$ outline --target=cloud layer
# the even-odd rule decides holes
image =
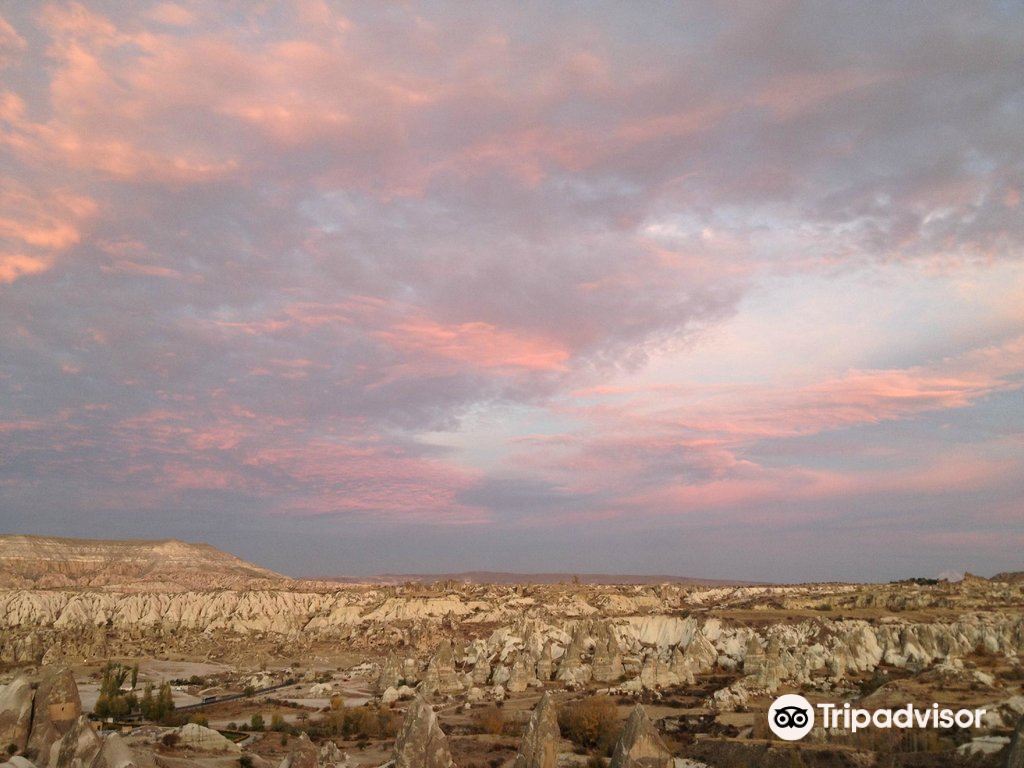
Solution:
[[[1024,537],[1024,400],[1024,131],[1024,16],[1013,4],[872,7],[781,3],[630,8],[481,5],[352,6],[307,0],[250,14],[237,8],[166,2],[125,9],[101,2],[9,6],[0,20],[0,521],[6,528],[49,533],[202,537],[294,574],[487,567],[671,572],[749,578],[882,578],[966,568],[989,571],[1016,567]]]

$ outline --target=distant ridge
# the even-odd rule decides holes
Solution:
[[[623,584],[630,585],[645,585],[667,583],[718,586],[737,586],[754,585],[760,582],[713,579],[663,575],[579,573],[563,572],[524,573],[493,571],[468,571],[455,573],[411,574],[395,574],[389,573],[368,577],[317,577],[318,580],[346,583],[400,584],[406,582],[418,582],[425,583],[441,581],[452,581],[477,584],[547,584],[568,583],[576,579],[582,584],[603,585]]]
[[[0,535],[0,587],[13,588],[106,587],[175,590],[222,588],[257,588],[292,582],[288,577],[250,563],[205,543],[190,543],[174,539],[154,540],[101,540],[29,535]]]

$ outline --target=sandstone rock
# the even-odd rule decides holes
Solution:
[[[537,660],[535,666],[535,672],[538,679],[543,682],[550,681],[554,670],[554,664],[552,652],[552,644],[549,642],[544,644],[540,656]]]
[[[492,685],[503,685],[507,683],[511,677],[511,668],[504,664],[498,664],[494,669],[491,678]]]
[[[223,752],[241,752],[240,747],[217,731],[195,723],[188,723],[176,729],[179,740],[179,745],[200,751]]]
[[[9,749],[9,745],[13,745],[16,752],[24,750],[28,739],[32,716],[33,692],[29,678],[20,675],[9,684],[0,688],[0,749],[6,755]]]
[[[464,689],[463,682],[455,671],[454,654],[450,640],[444,639],[429,663],[420,687],[424,694],[428,695],[434,692],[449,694],[460,692]]]
[[[657,730],[648,717],[642,705],[638,704],[632,712],[615,747],[609,768],[673,768],[673,757]]]
[[[93,729],[87,717],[82,714],[74,723],[66,733],[60,739],[51,746],[46,765],[50,768],[91,768],[92,763],[102,748],[103,741]],[[40,756],[39,762],[43,763]]]
[[[695,677],[691,662],[677,646],[673,651],[670,670],[677,680],[677,684],[686,685],[691,685],[695,684]]]
[[[508,692],[515,693],[525,691],[534,679],[532,672],[534,666],[528,663],[522,655],[517,658],[512,667],[508,681],[506,685]]]
[[[545,693],[534,710],[523,737],[512,768],[556,768],[560,735],[554,703],[549,692]]]
[[[584,634],[581,628],[577,627],[570,644],[561,658],[558,668],[556,679],[563,682],[579,684],[585,684],[590,681],[592,671],[589,665],[583,664],[583,656],[585,649],[585,641]]]
[[[136,760],[130,748],[118,734],[112,733],[105,738],[99,754],[90,768],[135,768]]]
[[[486,656],[481,656],[476,662],[472,670],[471,678],[473,684],[478,686],[486,684],[490,678],[492,672],[491,665]]]
[[[417,696],[409,708],[396,742],[393,760],[395,768],[450,768],[453,764],[446,737],[439,725],[436,715],[428,702],[422,696]]]
[[[289,753],[280,764],[279,768],[318,768],[320,752],[304,731],[298,738],[292,741]]]
[[[597,682],[614,682],[621,679],[624,672],[622,656],[617,640],[607,624],[603,624],[597,638],[592,663],[592,679]]]
[[[382,666],[376,683],[377,691],[382,694],[387,688],[396,688],[403,678],[403,660],[399,659],[396,654],[392,653],[387,658]]]
[[[75,724],[82,712],[77,685],[70,670],[66,668],[56,669],[44,669],[42,678],[34,696],[32,726],[26,748],[28,756],[44,764],[48,761],[51,746],[60,740]]]
[[[349,758],[348,754],[341,751],[333,741],[327,741],[320,747],[319,758],[319,764],[324,767],[331,766],[343,766],[348,764]]]
[[[693,671],[697,673],[706,672],[714,668],[718,657],[718,653],[714,646],[701,630],[697,630],[692,639],[685,649],[684,656]]]

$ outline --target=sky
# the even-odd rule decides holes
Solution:
[[[0,529],[9,533],[202,540],[293,576],[489,570],[667,574],[771,581],[866,580],[1024,569],[1024,13],[1021,3],[572,3],[95,2],[0,4]]]

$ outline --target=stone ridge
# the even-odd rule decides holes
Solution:
[[[158,584],[165,590],[197,588],[213,582],[226,587],[245,588],[267,587],[275,583],[292,581],[286,577],[203,543],[189,543],[173,539],[159,540],[101,540],[21,535],[0,535],[0,587],[14,588],[106,587],[139,584]]]

